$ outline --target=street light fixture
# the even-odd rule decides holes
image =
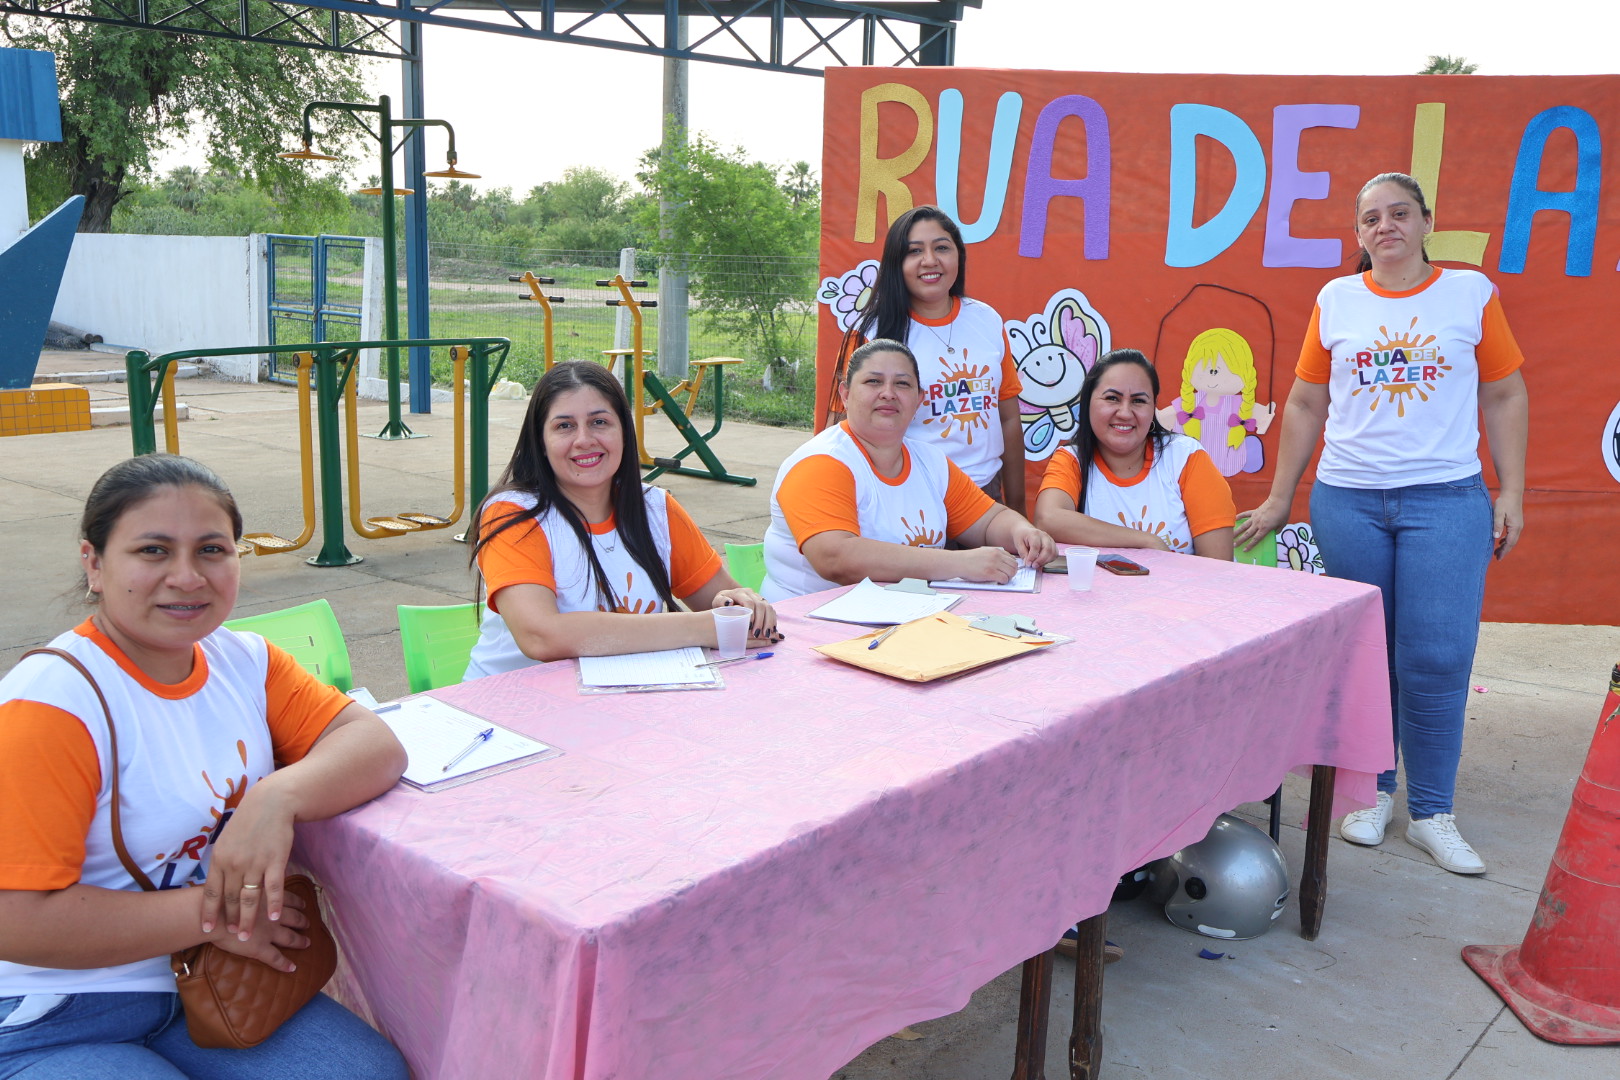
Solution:
[[[361,194],[414,194],[411,189],[396,188],[393,179],[393,157],[403,144],[403,137],[396,145],[393,132],[406,128],[406,137],[415,129],[430,126],[443,127],[448,135],[447,168],[425,176],[473,179],[479,175],[458,170],[453,127],[446,121],[429,119],[393,118],[389,96],[384,95],[374,104],[318,101],[307,104],[303,110],[302,149],[283,153],[278,156],[292,160],[340,160],[311,149],[314,138],[311,116],[314,111],[323,109],[345,113],[378,142],[380,150],[380,185],[374,188],[362,189]],[[386,198],[381,215],[385,267],[384,332],[388,340],[398,340],[398,290],[393,199]],[[415,437],[400,416],[400,376],[398,348],[388,348],[387,355],[388,422],[376,437],[384,439],[401,439]],[[378,121],[375,130],[361,117],[368,113],[376,114]]]

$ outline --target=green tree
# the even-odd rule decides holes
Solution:
[[[1425,66],[1418,74],[1453,74],[1466,75],[1475,74],[1479,65],[1467,62],[1465,58],[1460,56],[1436,55],[1430,55]]]
[[[116,206],[150,170],[154,155],[185,137],[202,136],[212,165],[227,165],[256,185],[294,203],[309,193],[319,178],[275,156],[295,143],[303,105],[309,100],[365,100],[359,59],[326,52],[182,34],[174,35],[107,25],[0,14],[0,29],[12,45],[55,52],[62,102],[63,141],[38,145],[28,176],[31,211],[49,209],[72,193],[86,196],[81,232],[107,232]],[[246,0],[249,13],[262,23],[278,15],[259,0]],[[334,123],[335,133],[321,144],[329,153],[342,139],[344,125]]]
[[[689,253],[690,291],[703,317],[713,328],[750,341],[757,358],[775,364],[802,358],[807,344],[805,309],[813,297],[816,283],[815,255],[819,236],[819,190],[807,168],[788,170],[785,180],[779,168],[748,159],[741,147],[725,151],[704,134],[695,134],[671,156],[656,148],[644,155],[638,178],[653,196],[639,214],[643,234],[659,237],[658,197],[673,207],[666,221],[667,234],[652,243],[660,254]]]
[[[537,231],[541,247],[564,250],[614,250],[637,243],[635,213],[640,201],[631,195],[627,184],[604,171],[593,167],[575,166],[566,170],[562,179],[533,186],[524,202],[512,211],[513,220]]]
[[[296,203],[287,201],[225,169],[200,170],[190,166],[178,166],[156,184],[130,184],[114,212],[111,229],[123,233],[188,235],[243,235],[255,232],[272,232],[308,235],[323,232],[343,232],[349,221],[349,202],[337,178],[328,177],[315,182]]]
[[[801,160],[796,162],[783,173],[782,186],[791,199],[795,208],[808,201],[819,201],[819,184],[812,173],[810,163]]]

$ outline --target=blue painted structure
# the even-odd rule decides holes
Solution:
[[[73,197],[0,252],[0,389],[20,389],[30,387],[68,256],[85,205],[82,195]],[[0,139],[21,142],[60,142],[62,133],[54,53],[0,47]],[[23,192],[10,192],[10,196],[22,201]]]
[[[0,389],[22,389],[31,385],[64,270],[84,207],[84,197],[75,195],[61,205],[0,254],[0,344]]]
[[[48,142],[61,141],[62,135],[54,54],[49,52],[0,47],[0,139]]]

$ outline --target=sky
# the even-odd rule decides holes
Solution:
[[[1063,0],[984,0],[982,9],[969,9],[958,29],[957,66],[1178,73],[1393,75],[1416,73],[1431,54],[1463,55],[1486,75],[1613,73],[1620,70],[1620,55],[1614,47],[1620,14],[1604,5],[1548,0],[1535,4],[1448,0],[1406,5],[1309,4],[1296,0],[1234,0],[1223,5],[1187,0],[1153,0],[1140,4]],[[483,175],[478,188],[511,187],[520,198],[533,184],[558,179],[569,166],[591,165],[630,181],[642,154],[659,141],[663,60],[614,50],[525,40],[469,31],[428,28],[425,33],[426,113],[454,125],[462,167]],[[689,125],[725,146],[743,146],[751,158],[779,165],[805,159],[820,173],[822,79],[695,62],[690,65]],[[372,81],[377,93],[399,94],[398,64],[378,63]],[[443,144],[430,137],[430,169],[442,160]],[[1581,13],[1607,10],[1598,20]]]

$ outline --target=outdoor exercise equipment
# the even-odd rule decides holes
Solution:
[[[544,370],[549,371],[554,365],[554,318],[551,305],[564,303],[566,299],[563,295],[547,295],[539,286],[555,284],[555,277],[538,277],[528,270],[521,275],[509,276],[508,281],[515,283],[521,283],[527,286],[528,291],[521,291],[517,294],[522,298],[531,300],[539,304],[544,312],[543,353]]]
[[[395,130],[409,134],[427,126],[443,127],[448,136],[447,168],[421,174],[425,177],[468,179],[479,177],[459,169],[453,127],[444,120],[393,117],[390,98],[384,94],[374,103],[315,101],[304,105],[301,149],[277,155],[283,158],[302,161],[334,161],[339,159],[312,149],[315,134],[310,118],[315,111],[335,111],[346,115],[379,144],[380,186],[364,189],[360,193],[382,195],[381,228],[384,253],[384,306],[385,338],[398,338],[398,290],[393,196],[415,194],[413,189],[396,188],[393,179],[393,157],[403,142],[395,143]],[[414,436],[400,417],[399,346],[391,341],[386,353],[388,400],[388,420],[376,439],[406,439]],[[413,411],[428,412],[428,398],[416,402],[416,385],[413,380]],[[367,114],[376,118],[375,129],[362,119]]]
[[[353,397],[349,398],[351,481],[349,488],[356,531],[373,540],[427,527],[443,528],[453,523],[469,500],[476,506],[489,488],[489,392],[504,366],[511,344],[506,338],[456,338],[239,347],[224,349],[176,351],[155,357],[136,349],[125,356],[133,454],[156,453],[155,406],[160,398],[164,403],[165,450],[180,453],[172,370],[176,361],[223,356],[300,354],[299,394],[303,404],[300,454],[304,480],[306,533],[310,532],[313,498],[312,472],[319,470],[321,552],[305,561],[314,566],[343,566],[362,561],[345,545],[343,468],[338,415],[346,390],[353,394],[359,353],[368,349],[450,347],[456,375],[455,508],[450,518],[427,514],[394,515],[394,520],[408,523],[402,529],[359,520],[354,441],[357,434]],[[262,554],[293,550],[312,539],[306,535],[281,547],[252,540],[252,549]],[[310,382],[314,387],[315,447],[308,436]]]
[[[459,519],[463,511],[466,491],[464,482],[466,407],[465,379],[468,350],[466,346],[456,345],[450,348],[452,366],[454,464],[453,507],[448,517],[419,511],[407,511],[388,516],[364,518],[361,513],[357,379],[351,377],[355,360],[352,355],[342,371],[348,454],[348,510],[351,527],[360,535],[370,539],[380,539],[420,530],[445,528]]]
[[[296,354],[296,390],[298,399],[299,445],[303,529],[295,539],[289,539],[270,532],[245,533],[237,543],[238,553],[261,555],[294,551],[306,545],[315,534],[316,514],[311,412],[311,376],[314,366],[314,355],[305,350]],[[166,417],[173,412],[173,380],[166,380]]]
[[[626,362],[622,376],[631,402],[642,468],[649,470],[643,478],[649,480],[667,472],[747,486],[757,484],[756,478],[730,474],[708,443],[722,428],[724,413],[724,368],[744,362],[740,358],[714,357],[691,362],[693,374],[666,389],[656,374],[646,368],[641,308],[656,307],[656,300],[637,300],[630,289],[647,287],[647,281],[627,281],[620,274],[611,279],[597,279],[597,286],[617,289],[621,297],[604,301],[609,306],[628,308],[632,320],[631,348],[602,350],[610,359],[610,368],[622,357]],[[686,447],[671,457],[652,457],[645,436],[644,418],[662,410],[686,442]],[[714,426],[700,434],[690,418],[706,378],[713,371]],[[695,453],[706,468],[698,469],[684,465],[684,458]],[[677,401],[677,395],[684,395],[684,402]]]

